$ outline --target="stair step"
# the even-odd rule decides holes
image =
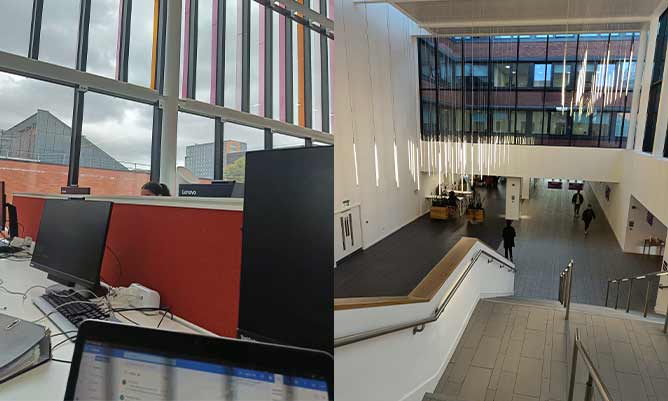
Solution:
[[[649,311],[647,318],[643,317],[642,312],[633,310],[626,313],[625,309],[616,309],[602,306],[582,304],[571,302],[571,311],[599,315],[616,318],[644,321],[650,323],[663,324],[666,317]],[[510,296],[506,297],[486,298],[485,301],[522,305],[547,309],[565,311],[564,307],[557,301],[553,300]]]
[[[423,397],[422,401],[468,401],[461,398],[455,396],[451,396],[443,394],[435,393],[425,393],[424,397]]]

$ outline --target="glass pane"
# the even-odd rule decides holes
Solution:
[[[283,53],[284,49],[284,32],[282,29],[282,25],[284,23],[285,17],[279,15],[278,13],[271,11],[273,25],[272,26],[273,30],[272,39],[273,64],[272,79],[273,87],[272,91],[273,95],[273,119],[278,120],[284,120],[284,112],[281,108],[284,101],[284,93],[281,92],[283,77],[282,73],[284,68],[284,63],[281,63],[284,59]],[[265,12],[269,13],[269,9]]]
[[[250,20],[250,90],[249,109],[250,113],[258,115],[263,115],[264,110],[260,108],[260,102],[265,101],[260,99],[260,94],[265,89],[260,87],[261,82],[259,75],[260,71],[264,69],[264,65],[260,69],[260,62],[264,63],[264,54],[259,53],[264,50],[260,45],[260,20],[259,9],[260,5],[254,1],[250,1],[250,8],[251,13]],[[264,42],[264,37],[261,41]]]
[[[533,111],[531,112],[532,118],[532,126],[531,133],[534,134],[542,134],[543,132],[542,123],[543,125],[543,113],[540,111]]]
[[[515,128],[517,133],[524,134],[531,134],[528,130],[527,116],[527,112],[525,111],[518,111],[517,114],[517,120]],[[511,129],[513,128],[512,126]]]
[[[154,0],[136,0],[132,2],[131,22],[131,28],[128,65],[128,82],[148,87],[151,82],[151,70],[153,39],[154,9]]]
[[[238,22],[241,11],[241,1],[235,0],[226,0],[225,43],[224,49],[225,53],[225,77],[224,102],[226,107],[234,108],[238,110],[240,105],[240,84],[237,92],[237,81],[240,82],[241,48],[240,50],[241,43],[240,39],[241,35],[241,26]]]
[[[263,130],[253,128],[232,123],[225,123],[225,143],[223,159],[223,178],[226,180],[234,180],[238,182],[245,182],[245,155],[246,151],[259,150],[264,149],[264,134]]]
[[[214,173],[214,149],[215,121],[212,119],[193,115],[187,113],[179,112],[177,128],[177,166],[186,168],[196,177],[206,179],[213,179]]]
[[[42,25],[40,39],[39,59],[45,61],[68,67],[74,68],[76,64],[76,56],[78,29],[78,23],[80,8],[80,4],[79,0],[45,0],[43,8]]]
[[[80,157],[80,176],[79,185],[90,187],[93,195],[119,195],[128,196],[139,195],[141,186],[150,179],[150,171],[153,106],[90,92],[85,95],[85,104],[82,130],[83,134]]]
[[[509,125],[508,118],[508,111],[494,111],[493,114],[494,119],[493,122],[493,133],[504,133],[509,132],[508,123]]]
[[[213,0],[198,0],[198,18],[197,41],[197,53],[196,84],[195,99],[202,101],[215,103],[215,98],[212,99],[211,77],[212,37]]]
[[[589,135],[589,117],[585,113],[579,114],[581,113],[573,113],[573,135]]]
[[[119,0],[97,0],[91,2],[91,10],[89,30],[89,43],[87,63],[87,71],[91,73],[111,78],[115,78],[116,66],[116,56],[118,37]]]
[[[552,135],[566,135],[567,119],[568,116],[566,112],[551,112],[550,121],[550,128],[549,133]]]
[[[311,63],[312,69],[312,128],[319,131],[322,130],[322,94],[321,53],[321,45],[320,34],[310,30],[311,38],[311,55],[312,59]]]
[[[533,87],[542,87],[545,85],[549,86],[550,80],[551,75],[552,75],[551,71],[552,65],[550,64],[534,64],[533,81]]]
[[[0,10],[4,10],[0,14],[0,51],[8,52],[26,56],[28,52],[30,32],[32,8],[32,1],[0,0]]]
[[[571,83],[571,78],[572,64],[566,64],[565,70],[563,64],[554,64],[553,68],[554,74],[553,72],[552,85],[555,88],[562,88],[562,83],[565,82],[566,88],[570,87]]]
[[[60,187],[67,184],[67,180],[71,134],[71,122],[73,99],[73,89],[0,72],[0,111],[0,132],[0,173],[7,186],[6,190],[11,200],[11,194],[15,192],[60,193]]]
[[[518,88],[525,88],[529,86],[529,80],[530,74],[531,64],[525,63],[519,63],[517,73],[518,77],[517,80],[517,84]]]
[[[274,149],[294,147],[304,147],[305,143],[304,139],[302,138],[295,137],[278,133],[274,133],[273,140],[273,147]]]

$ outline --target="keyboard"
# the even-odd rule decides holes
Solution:
[[[73,290],[64,290],[49,292],[39,297],[33,298],[33,302],[63,333],[77,331],[79,326],[86,320],[91,319],[108,320],[111,316],[106,312],[101,310],[97,305],[82,303],[72,303],[64,306],[60,306],[69,302],[78,301],[88,302],[90,300]],[[70,338],[76,334],[66,335]]]

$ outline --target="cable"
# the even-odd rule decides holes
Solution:
[[[132,323],[136,325],[139,325],[139,323],[129,318],[120,311],[116,310],[117,311],[111,310],[114,311],[116,313],[117,313],[125,319]]]
[[[53,352],[56,348],[65,343],[71,340],[73,341],[75,340],[77,336],[72,336],[74,337],[67,338],[61,341],[55,345],[51,347],[51,352]]]
[[[139,307],[135,308],[113,308],[109,310],[113,312],[118,312],[122,316],[127,319],[136,324],[139,324],[124,316],[121,312],[130,311],[138,311],[142,312],[155,311],[157,312],[162,311],[163,313],[161,319],[156,327],[160,327],[160,326],[168,312],[170,315],[170,319],[173,320],[174,318],[173,312],[171,312],[170,308],[166,307],[153,308],[151,307]]]
[[[60,359],[52,358],[49,360],[56,362],[66,363],[67,364],[71,364],[71,361],[62,360]]]
[[[69,330],[71,331],[67,331],[54,334],[50,336],[50,338],[57,337],[57,336],[66,335],[70,333],[76,333],[79,331],[77,330]]]
[[[121,277],[123,276],[123,272],[122,265],[120,261],[120,259],[117,255],[113,250],[112,248],[111,248],[107,245],[105,245],[106,249],[109,250],[109,251],[115,259],[117,263],[119,272],[119,277]]]

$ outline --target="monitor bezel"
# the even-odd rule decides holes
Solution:
[[[50,276],[57,281],[61,280],[75,283],[90,289],[97,289],[100,285],[100,279],[105,250],[101,252],[99,263],[99,268],[96,273],[95,281],[89,281],[43,264],[34,260],[35,255],[38,255],[40,244],[39,237],[35,244],[31,259],[30,266],[37,269],[45,272]],[[107,201],[93,201],[81,199],[46,199],[45,201],[40,220],[40,230],[44,219],[44,210],[49,203],[82,202],[97,202],[109,204],[109,212],[106,218],[106,229],[104,235],[104,239],[105,249],[108,237],[109,229],[113,207],[113,202]]]
[[[87,320],[80,326],[76,340],[64,400],[74,400],[84,346],[88,342],[98,342],[120,347],[143,350],[147,352],[160,350],[161,355],[176,358],[183,358],[236,365],[244,368],[261,370],[279,374],[324,380],[327,384],[329,400],[333,400],[334,384],[334,361],[331,355],[323,351],[222,337],[187,333],[131,325],[120,323],[95,320]],[[309,366],[308,371],[303,366]]]

